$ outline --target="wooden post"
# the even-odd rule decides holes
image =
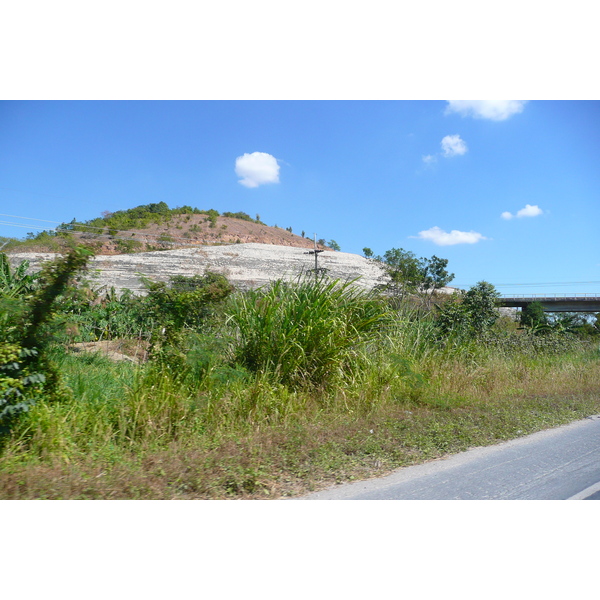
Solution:
[[[318,250],[317,248],[316,233],[314,235],[314,249],[315,250],[306,252],[303,254],[314,254],[315,258],[315,266],[314,270],[315,276],[315,281],[317,281],[319,272],[318,263],[318,254],[324,250]]]

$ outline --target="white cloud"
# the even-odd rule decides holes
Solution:
[[[442,149],[445,157],[450,157],[465,154],[468,149],[466,143],[460,137],[460,135],[447,135],[442,139],[441,144]]]
[[[437,163],[437,157],[434,155],[426,155],[422,157],[422,161],[427,165],[430,165],[435,163],[436,161]]]
[[[267,153],[259,152],[254,152],[250,154],[246,153],[236,159],[235,168],[235,172],[237,176],[242,178],[238,183],[250,188],[254,188],[260,185],[270,183],[279,183],[279,166],[275,157]]]
[[[514,115],[523,111],[526,101],[514,100],[493,100],[473,101],[457,100],[455,101],[447,101],[446,114],[454,113],[458,113],[463,116],[471,116],[478,119],[487,119],[497,121],[505,120]]]
[[[538,207],[540,206],[526,204],[526,206],[518,211],[515,215],[507,211],[503,212],[500,216],[504,219],[509,220],[513,218],[534,217],[543,214],[543,210]]]
[[[533,217],[541,215],[544,212],[536,205],[532,205],[526,204],[526,206],[518,211],[516,217]]]
[[[447,246],[461,244],[473,244],[486,239],[482,234],[473,231],[467,232],[456,230],[452,230],[451,232],[447,232],[436,226],[435,226],[427,230],[419,232],[418,238],[421,239],[431,241],[437,245],[442,246]]]

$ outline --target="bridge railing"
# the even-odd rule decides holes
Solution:
[[[500,299],[506,298],[513,299],[553,299],[582,298],[600,299],[600,293],[572,293],[570,294],[501,294]]]

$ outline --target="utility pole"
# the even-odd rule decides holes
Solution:
[[[315,250],[306,252],[303,254],[314,254],[315,258],[315,266],[314,270],[315,276],[315,282],[318,278],[318,275],[320,271],[320,270],[318,266],[318,254],[324,251],[325,250],[321,250],[317,249],[316,234],[315,232],[314,237],[314,249]],[[323,270],[325,269],[320,269]]]

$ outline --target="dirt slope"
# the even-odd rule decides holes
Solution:
[[[167,222],[160,224],[151,224],[147,228],[127,231],[110,232],[114,235],[98,235],[81,234],[82,238],[97,244],[96,253],[102,255],[112,255],[132,252],[151,251],[160,248],[171,248],[192,247],[200,245],[209,245],[255,243],[304,248],[313,248],[314,241],[278,227],[273,227],[235,218],[219,216],[213,224],[206,215],[175,215]]]

